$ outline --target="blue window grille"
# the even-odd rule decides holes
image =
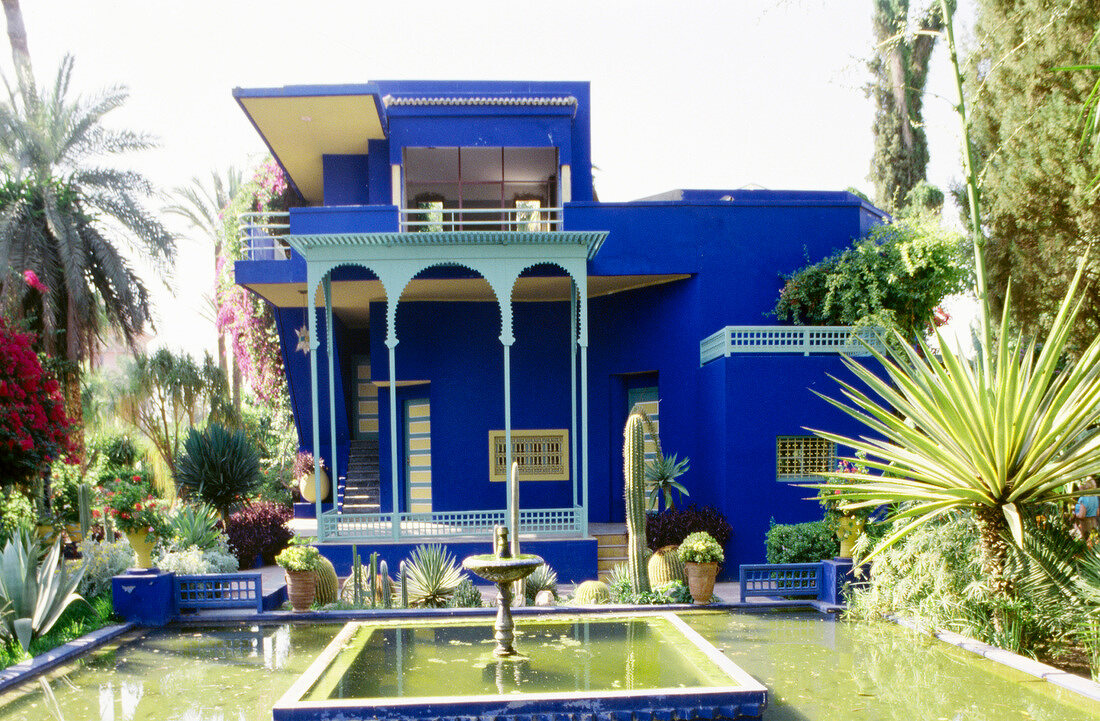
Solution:
[[[822,565],[818,563],[795,563],[793,564],[748,564],[740,566],[740,598],[742,603],[750,596],[773,598],[780,598],[790,596],[808,596],[816,598],[820,596],[822,585]]]
[[[175,579],[176,596],[179,610],[253,608],[258,612],[263,612],[262,576],[258,573],[235,573],[229,574],[178,575]]]

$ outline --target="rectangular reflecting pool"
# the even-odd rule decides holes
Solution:
[[[518,620],[515,643],[522,657],[496,658],[492,652],[495,646],[491,619],[410,624],[349,623],[276,705],[273,714],[275,721],[329,718],[356,719],[404,719],[467,716],[528,719],[531,714],[562,714],[611,719],[624,713],[673,718],[757,718],[766,706],[767,690],[672,613],[656,613],[616,617],[602,615]]]

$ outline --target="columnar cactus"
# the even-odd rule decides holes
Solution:
[[[379,554],[373,551],[370,556],[370,583],[372,607],[377,607],[378,603],[378,593],[377,589],[378,577],[378,562]]]
[[[77,486],[78,498],[78,507],[80,530],[83,538],[88,538],[90,533],[91,523],[91,515],[92,493],[90,485],[86,483],[82,483]]]
[[[392,589],[391,580],[389,576],[387,563],[383,559],[379,566],[379,572],[381,576],[381,583],[382,603],[383,607],[388,609],[392,607]]]
[[[407,569],[405,561],[401,561],[399,566],[400,586],[401,608],[409,608],[409,600],[407,576]]]
[[[352,571],[351,575],[352,591],[352,600],[355,606],[359,606],[363,605],[362,580],[363,582],[362,564],[361,559],[358,553],[357,547],[354,543],[352,546]]]
[[[625,512],[628,534],[628,562],[632,588],[636,594],[650,591],[649,579],[646,565],[645,494],[644,423],[640,414],[632,413],[627,421],[624,433],[624,450]]]

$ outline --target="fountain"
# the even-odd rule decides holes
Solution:
[[[493,653],[498,657],[513,657],[518,655],[513,646],[514,636],[514,624],[510,608],[514,596],[512,584],[525,578],[543,563],[543,559],[535,555],[518,555],[513,557],[506,527],[497,526],[494,530],[495,534],[494,553],[475,555],[465,558],[462,565],[466,569],[479,576],[496,584],[498,591],[498,611],[494,628],[497,645]]]

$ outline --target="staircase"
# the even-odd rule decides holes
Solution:
[[[605,528],[590,528],[590,532],[597,542],[597,566],[599,579],[606,582],[610,577],[611,569],[618,565],[626,563],[628,559],[627,538],[625,527],[621,524],[599,524],[608,526]]]
[[[380,513],[379,474],[379,443],[378,438],[350,441],[348,470],[344,484],[340,509],[342,513]]]

